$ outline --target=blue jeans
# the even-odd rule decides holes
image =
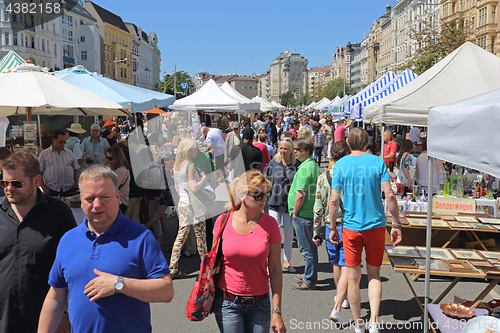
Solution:
[[[303,257],[305,264],[305,268],[303,282],[309,287],[315,287],[317,281],[318,255],[317,248],[312,239],[313,237],[313,218],[292,217],[292,222],[296,233],[299,250]]]
[[[271,305],[269,297],[259,302],[252,306],[246,306],[229,301],[216,295],[214,303],[214,312],[219,329],[221,333],[267,333],[270,331],[271,321]]]
[[[314,152],[314,156],[315,160],[320,167],[322,154],[323,147],[321,146],[319,147],[315,147]]]

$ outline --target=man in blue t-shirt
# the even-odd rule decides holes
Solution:
[[[364,247],[365,251],[371,315],[368,327],[370,333],[378,333],[378,314],[381,300],[382,288],[380,277],[380,267],[382,263],[385,241],[385,228],[386,222],[382,200],[381,189],[383,189],[393,220],[391,234],[391,239],[394,245],[398,244],[402,238],[397,201],[391,187],[386,165],[382,159],[366,152],[369,140],[368,134],[364,129],[354,128],[348,135],[347,142],[351,149],[351,154],[342,158],[333,166],[332,191],[329,210],[330,214],[330,221],[336,221],[339,204],[340,191],[343,191],[343,206],[344,210],[342,238],[348,275],[348,295],[354,320],[356,324],[355,332],[360,333],[365,332],[365,328],[361,320],[360,305],[361,256]],[[337,229],[333,228],[329,238],[333,244],[338,244],[340,239]],[[337,311],[331,315],[331,319],[340,322],[344,322],[341,313]]]
[[[48,282],[51,287],[46,297],[40,316],[38,333],[54,332],[68,302],[68,313],[73,332],[152,332],[149,302],[171,302],[174,292],[167,263],[158,244],[151,232],[141,225],[123,215],[119,210],[119,196],[117,178],[113,171],[106,166],[95,165],[86,169],[82,174],[79,181],[82,208],[86,216],[83,223],[63,236],[58,246],[55,260],[49,276]]]

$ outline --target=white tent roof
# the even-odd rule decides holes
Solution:
[[[255,102],[248,98],[243,95],[236,90],[227,82],[226,82],[219,88],[231,97],[239,101],[243,104],[242,107],[243,107],[247,110],[259,110],[260,106],[260,104]]]
[[[272,103],[258,96],[255,96],[252,100],[257,102],[260,103],[260,110],[265,112],[269,111],[273,111],[277,110],[277,107],[272,104]]]
[[[500,89],[485,94],[451,104],[430,108],[429,114],[428,138],[427,143],[429,156],[485,172],[500,178],[500,154],[492,152],[491,148],[500,146],[500,103]]]
[[[278,108],[279,109],[285,109],[285,107],[279,103],[273,100],[272,102],[271,100],[271,104],[272,104]]]
[[[205,85],[196,92],[191,95],[175,101],[174,104],[170,105],[168,109],[175,110],[205,110],[209,109],[214,110],[244,110],[245,108],[241,103],[220,89],[214,81],[211,78]]]
[[[323,108],[331,103],[331,101],[327,98],[326,97],[322,99],[323,100],[312,108],[315,110],[320,110],[325,109]]]
[[[332,100],[331,100],[329,104],[325,105],[325,107],[330,109],[332,105],[334,105],[340,101],[342,99],[338,96],[337,96]]]
[[[396,124],[414,126],[427,126],[428,111],[430,107],[440,106],[455,102],[500,88],[500,58],[489,52],[469,42],[466,42],[438,63],[407,85],[381,100],[370,105],[365,108],[363,117],[365,122]]]

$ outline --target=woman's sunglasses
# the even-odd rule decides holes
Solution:
[[[266,193],[258,191],[259,192],[251,192],[247,194],[251,196],[255,199],[253,200],[260,201],[264,199],[262,198],[266,197],[266,199],[268,199],[270,195],[270,192],[266,192]]]
[[[14,180],[10,181],[6,180],[0,180],[0,184],[3,188],[7,188],[10,184],[16,188],[22,188],[23,186],[23,182],[18,180]]]

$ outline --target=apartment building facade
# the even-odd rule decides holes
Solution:
[[[310,95],[314,98],[319,98],[325,85],[330,81],[330,75],[332,68],[331,66],[325,66],[321,67],[310,68],[308,72],[308,91]]]
[[[297,52],[295,50],[291,52],[287,50],[277,56],[271,64],[270,74],[271,76],[271,100],[279,101],[282,94],[291,91],[295,88],[297,92],[295,97],[299,97],[307,93],[308,93],[307,77],[307,70],[308,60]]]

